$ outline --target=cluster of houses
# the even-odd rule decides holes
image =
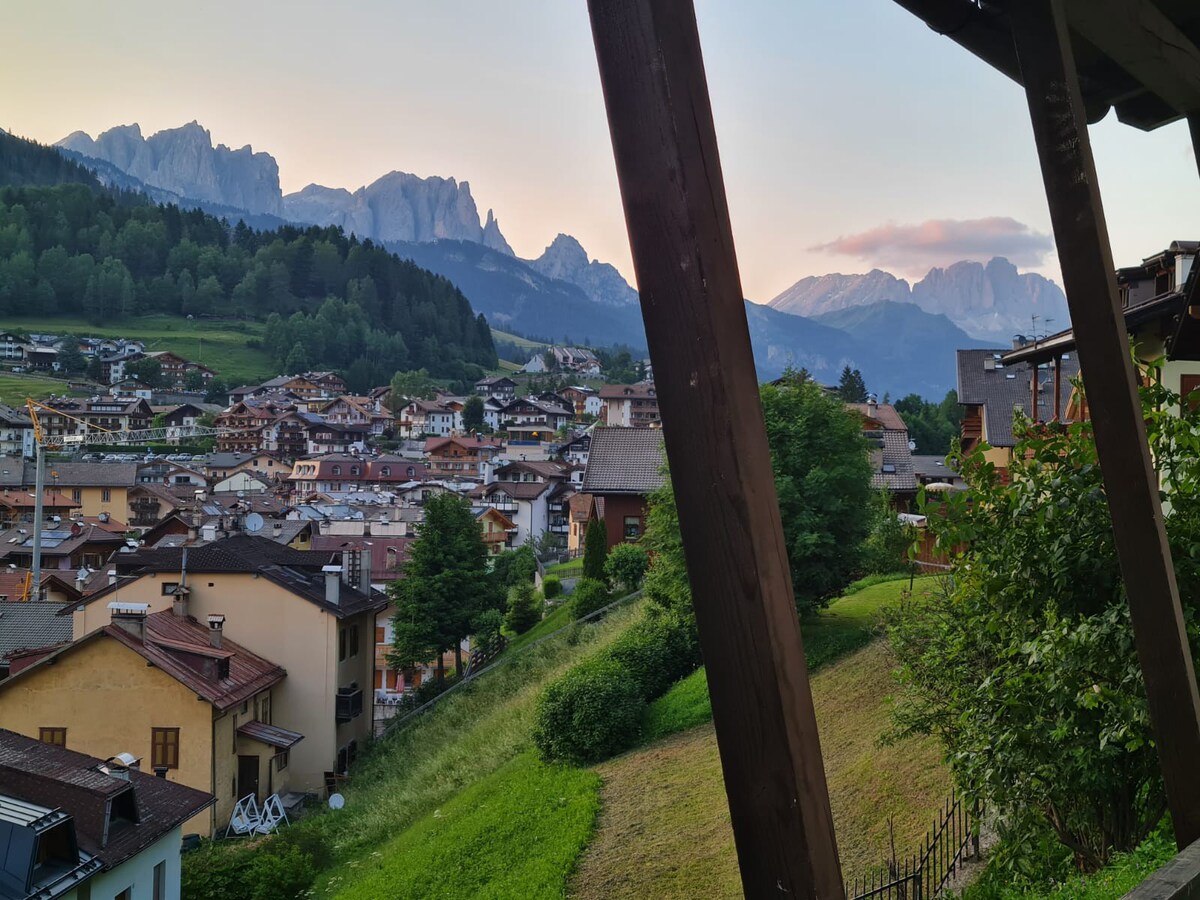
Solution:
[[[95,364],[98,379],[105,384],[116,384],[127,380],[129,365],[144,359],[158,361],[161,385],[181,390],[190,382],[203,386],[210,382],[217,373],[200,363],[188,360],[173,352],[148,350],[144,341],[120,338],[73,337],[62,335],[34,333],[26,337],[13,332],[0,332],[0,365],[15,372],[58,372],[64,369],[59,357],[67,350],[69,341],[88,364]]]

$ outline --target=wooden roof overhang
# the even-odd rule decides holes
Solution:
[[[749,896],[841,897],[845,894],[769,454],[695,13],[691,0],[587,0],[619,183],[659,400],[680,522],[744,892]],[[1200,701],[1131,361],[1087,128],[1115,107],[1120,120],[1147,131],[1186,117],[1195,147],[1200,145],[1200,4],[1193,0],[894,0],[1022,86],[1025,92],[1077,346],[1089,365],[1084,380],[1173,824],[1180,847],[1200,839]]]

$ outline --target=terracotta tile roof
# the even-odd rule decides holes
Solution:
[[[59,648],[0,684],[0,691],[20,683],[27,673],[54,662],[79,647],[104,635],[119,642],[220,710],[227,710],[282,680],[286,674],[284,669],[226,638],[219,649],[210,645],[208,628],[189,616],[177,616],[171,609],[145,616],[143,640],[118,625],[110,624]],[[218,673],[218,662],[228,661],[228,674]]]
[[[28,568],[12,568],[4,567],[0,572],[0,595],[6,596],[13,601],[22,594],[26,577],[29,572]],[[78,599],[79,593],[74,584],[74,572],[57,571],[44,569],[42,573],[42,586],[51,588],[68,596],[71,601]]]
[[[99,770],[103,760],[42,742],[4,729],[0,729],[0,793],[48,808],[61,808],[73,817],[80,846],[102,860],[108,868],[116,867],[159,840],[169,832],[214,803],[216,799],[210,794],[138,771],[130,771],[128,781]],[[107,811],[109,802],[115,797],[132,791],[138,821],[110,823]]]
[[[12,509],[33,509],[36,505],[36,495],[31,491],[6,491],[0,492],[0,505]],[[46,509],[74,509],[79,507],[80,503],[59,491],[47,490],[43,494],[43,504]]]
[[[874,410],[869,403],[846,403],[847,407],[854,409],[865,417],[873,419],[881,423],[885,430],[907,431],[907,425],[893,405],[882,403],[874,404]]]
[[[649,494],[663,485],[665,479],[660,470],[663,464],[662,432],[658,429],[609,427],[598,427],[593,432],[582,488],[583,492],[595,494]]]
[[[79,526],[64,523],[52,529],[43,529],[41,550],[44,555],[56,557],[69,556],[86,545],[90,545],[95,550],[105,553],[125,544],[125,539],[120,535],[111,533],[97,525],[87,524]],[[0,533],[0,561],[14,553],[31,552],[33,537],[30,526],[21,526]]]
[[[588,520],[593,499],[591,494],[580,492],[575,494],[571,497],[569,502],[570,516],[571,520],[577,522],[585,522]]]

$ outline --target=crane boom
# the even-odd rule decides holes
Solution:
[[[42,402],[27,397],[26,405],[33,427],[36,447],[35,503],[30,581],[33,599],[41,598],[41,543],[44,509],[45,471],[45,451],[55,449],[80,448],[88,446],[126,443],[133,444],[188,438],[224,435],[256,430],[255,427],[242,427],[186,425],[117,431],[109,431]],[[50,435],[41,419],[42,411],[79,423],[85,429],[75,434]]]

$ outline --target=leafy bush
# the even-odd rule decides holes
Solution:
[[[907,554],[914,540],[913,528],[900,521],[895,511],[891,506],[888,491],[884,489],[876,493],[871,531],[863,545],[862,556],[862,570],[870,574],[885,575],[909,572],[914,567]]]
[[[542,587],[544,596],[548,600],[558,597],[562,592],[562,583],[559,577],[553,575],[549,575],[544,578]]]
[[[562,760],[581,765],[591,764],[607,758],[633,745],[638,740],[645,703],[635,682],[621,665],[613,660],[601,657],[576,666],[546,687],[539,698],[535,716],[534,741],[545,758]]]
[[[643,618],[636,623],[610,647],[605,656],[622,666],[637,685],[643,699],[649,701],[661,696],[677,681],[689,674],[696,668],[700,660],[698,640],[693,628],[684,619],[651,606]]]
[[[577,583],[572,596],[575,617],[580,618],[596,611],[607,605],[611,601],[607,587],[603,581],[590,578],[582,578]]]
[[[532,584],[537,568],[537,563],[532,545],[525,544],[518,548],[502,552],[492,560],[492,576],[500,587],[504,590],[526,582]]]
[[[197,850],[182,857],[182,895],[194,900],[292,900],[311,885],[319,868],[329,863],[329,852],[318,833],[294,834],[288,829],[276,835],[262,840],[245,843],[235,848],[207,841]]]
[[[896,708],[901,732],[938,735],[959,784],[972,796],[982,799],[1019,841],[1034,828],[1052,830],[1082,872],[1103,867],[1115,853],[1135,849],[1158,823],[1165,807],[1164,792],[1105,491],[1090,423],[1042,426],[1019,419],[1007,485],[980,451],[960,461],[971,491],[948,494],[929,518],[940,548],[960,552],[953,585],[925,601],[905,603],[890,619],[890,635],[907,689]],[[1151,373],[1142,396],[1152,456],[1170,502],[1165,524],[1195,654],[1200,573],[1200,462],[1195,451],[1200,415],[1180,403]]]
[[[541,595],[535,592],[531,583],[522,582],[509,590],[508,609],[505,619],[505,625],[512,634],[522,634],[541,621],[544,604]]]
[[[640,587],[649,563],[648,555],[645,549],[639,545],[630,543],[623,543],[612,548],[604,564],[604,572],[610,583],[615,587],[621,585],[628,594],[635,591]]]
[[[474,640],[473,647],[477,645],[483,648],[492,648],[500,636],[505,617],[499,610],[489,609],[478,614],[474,621]]]

